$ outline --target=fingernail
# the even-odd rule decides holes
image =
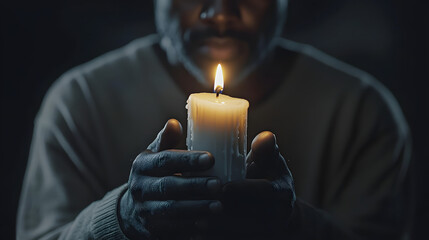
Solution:
[[[210,192],[215,193],[219,191],[220,191],[221,185],[219,180],[217,179],[209,179],[206,184],[207,187]]]
[[[213,213],[218,213],[222,211],[223,207],[221,202],[217,201],[210,203],[209,208]]]
[[[210,164],[211,163],[211,159],[209,155],[210,154],[203,154],[199,156],[199,161],[198,159],[199,165],[201,165],[206,166]]]

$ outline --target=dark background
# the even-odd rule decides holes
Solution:
[[[70,68],[93,58],[105,52],[121,46],[136,38],[154,32],[152,0],[85,0],[39,1],[1,1],[1,112],[1,157],[0,174],[1,224],[0,233],[1,239],[14,239],[16,212],[33,126],[33,121],[45,93],[54,80]],[[324,51],[346,62],[356,66],[374,75],[393,92],[403,109],[412,131],[414,143],[414,148],[416,185],[418,193],[416,205],[415,239],[427,239],[425,232],[429,222],[429,173],[429,95],[429,65],[428,60],[429,10],[428,1],[409,0],[405,1],[375,0],[291,0],[285,34],[290,39],[311,44]]]

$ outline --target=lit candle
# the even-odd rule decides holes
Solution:
[[[219,177],[223,183],[236,180],[244,179],[245,171],[245,158],[247,150],[247,111],[250,103],[244,99],[235,98],[220,94],[223,90],[224,85],[222,69],[219,63],[217,70],[214,87],[215,93],[196,93],[189,96],[186,107],[188,111],[187,144],[188,150],[196,150],[207,151],[214,155],[215,161],[213,168],[201,174],[203,175]]]

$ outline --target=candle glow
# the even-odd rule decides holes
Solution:
[[[207,151],[213,154],[215,161],[214,167],[200,174],[204,176],[218,176],[223,183],[231,181],[243,179],[245,175],[245,157],[247,153],[247,112],[249,105],[248,101],[244,99],[234,98],[223,94],[218,95],[223,89],[224,83],[221,65],[219,64],[217,68],[214,87],[215,93],[194,93],[189,96],[186,107],[188,110],[188,119],[187,138],[186,143],[189,150],[194,150]]]
[[[216,72],[215,80],[214,85],[214,92],[219,93],[223,91],[224,87],[224,81],[222,69],[221,64],[218,64]]]

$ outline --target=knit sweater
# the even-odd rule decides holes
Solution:
[[[283,39],[279,41],[277,48],[290,55],[293,61],[280,63],[290,69],[276,90],[260,104],[250,107],[248,125],[249,139],[264,130],[270,130],[276,134],[281,153],[285,156],[294,178],[297,197],[290,239],[334,239],[333,236],[358,237],[369,239],[399,239],[406,234],[410,211],[409,175],[410,155],[409,130],[399,107],[391,93],[369,75],[308,46]],[[36,119],[31,149],[18,211],[17,239],[126,239],[118,223],[118,200],[126,189],[126,184],[133,159],[148,146],[168,119],[175,118],[186,125],[186,97],[153,50],[160,40],[156,34],[138,40],[69,71],[59,78],[48,92]]]

